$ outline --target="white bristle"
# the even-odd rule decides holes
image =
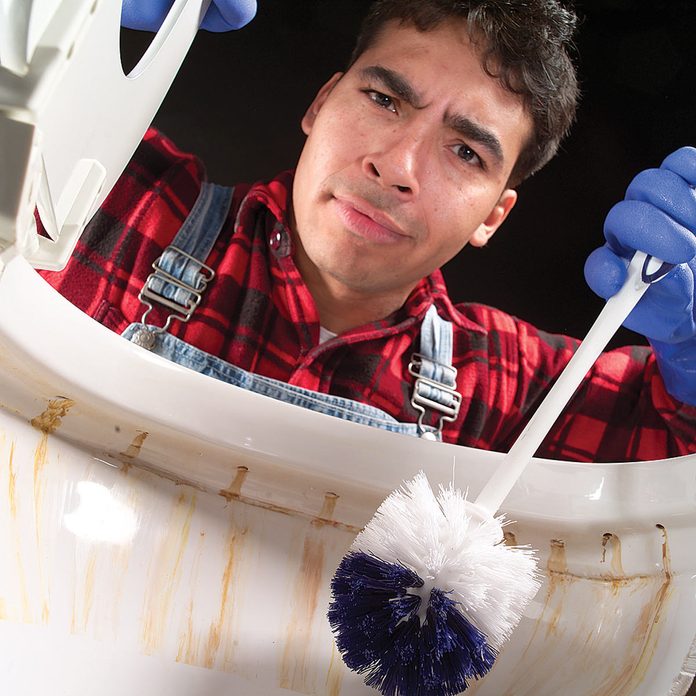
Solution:
[[[468,620],[486,634],[489,644],[497,650],[508,637],[521,618],[523,609],[536,593],[540,584],[534,552],[528,548],[506,546],[503,542],[503,517],[479,516],[460,491],[451,486],[442,489],[435,495],[424,473],[420,472],[414,479],[392,493],[382,504],[373,518],[355,540],[352,550],[371,554],[387,562],[400,563],[410,568],[426,581],[432,579],[432,584],[460,603],[461,610]]]

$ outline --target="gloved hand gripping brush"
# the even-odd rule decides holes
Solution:
[[[441,487],[435,496],[423,472],[388,497],[353,544],[334,575],[328,616],[338,648],[349,668],[365,676],[365,682],[387,696],[454,696],[467,688],[471,680],[483,677],[492,667],[499,650],[519,622],[526,605],[536,593],[540,584],[534,552],[527,548],[506,546],[503,542],[504,517],[495,515],[557,418],[601,352],[648,287],[675,267],[636,251],[628,270],[628,277],[621,290],[608,301],[579,348],[475,501],[470,503],[455,486]]]

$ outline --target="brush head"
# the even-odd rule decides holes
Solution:
[[[356,539],[334,575],[328,616],[339,649],[348,667],[364,675],[367,684],[388,696],[453,696],[465,690],[471,680],[481,678],[491,669],[499,649],[520,620],[523,610],[540,585],[534,553],[526,548],[506,546],[503,542],[503,518],[495,518],[467,502],[463,494],[451,486],[434,494],[423,472],[383,501],[376,514]]]

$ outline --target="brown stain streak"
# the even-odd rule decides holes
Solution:
[[[567,559],[566,554],[565,543],[563,540],[555,539],[550,540],[550,552],[547,563],[547,567],[548,571],[564,574],[568,573]]]
[[[62,422],[62,418],[66,416],[70,409],[75,405],[75,401],[63,397],[52,400],[49,400],[47,408],[40,414],[30,421],[31,425],[35,428],[46,434],[50,434],[56,431],[60,426]]]
[[[322,519],[318,516],[304,511],[270,502],[256,499],[242,494],[236,495],[231,495],[229,489],[220,489],[217,494],[231,502],[238,502],[265,510],[312,521],[317,520],[325,523],[325,525],[357,535],[362,530],[362,526],[354,525],[334,520]],[[141,461],[137,463],[138,468],[159,477],[173,482],[177,485],[182,485],[208,493],[209,489],[194,481],[175,476],[170,473],[152,466]]]
[[[41,618],[44,623],[48,623],[50,613],[49,611],[47,593],[44,582],[43,571],[43,560],[41,533],[41,514],[43,499],[44,482],[42,479],[42,472],[46,465],[48,444],[48,431],[42,431],[34,456],[33,481],[34,504],[35,534],[39,582],[43,596],[41,603],[42,607],[41,612]]]
[[[634,632],[634,639],[641,642],[640,649],[637,659],[627,661],[620,672],[612,678],[611,684],[602,684],[595,696],[630,696],[643,681],[653,659],[657,643],[661,636],[659,628],[672,587],[671,559],[668,544],[667,533],[663,526],[659,524],[655,526],[662,532],[663,581],[652,600],[645,605],[638,619]],[[654,576],[634,576],[654,580]]]
[[[13,530],[11,535],[14,540],[17,569],[17,573],[22,599],[22,620],[26,623],[31,622],[31,616],[29,608],[29,603],[26,578],[22,556],[18,541],[21,535],[15,528],[18,524],[17,507],[16,472],[14,468],[14,459],[15,443],[11,442],[8,465],[8,497],[10,516],[10,520]]]
[[[311,689],[307,683],[307,656],[310,646],[312,622],[318,603],[318,594],[321,588],[322,571],[324,560],[324,544],[315,531],[309,533],[305,539],[301,564],[294,587],[293,598],[293,608],[288,629],[288,634],[281,662],[280,687],[306,693]]]
[[[228,488],[219,491],[219,495],[225,498],[228,502],[235,499],[239,499],[243,485],[248,475],[248,467],[244,466],[238,466],[235,477]]]
[[[504,531],[503,536],[504,543],[506,546],[517,547],[517,541],[514,532],[510,531]]]
[[[549,590],[544,611],[546,611],[551,594],[557,590],[557,589],[564,592],[569,573],[567,565],[567,557],[565,544],[564,540],[552,539],[550,543],[550,552],[547,564],[547,570],[549,578]],[[560,602],[551,612],[548,620],[547,635],[556,634],[561,617],[563,602]]]
[[[214,666],[229,614],[228,605],[230,598],[230,593],[233,583],[233,574],[236,556],[239,551],[239,545],[248,531],[245,527],[239,534],[233,529],[229,536],[227,546],[227,561],[221,584],[221,596],[219,613],[216,621],[210,628],[205,653],[204,666],[210,668]]]
[[[550,550],[547,565],[548,584],[543,608],[539,617],[536,621],[534,627],[519,661],[523,665],[528,652],[534,644],[538,633],[546,617],[550,612],[549,627],[547,633],[552,633],[555,629],[560,615],[558,609],[551,609],[551,600],[558,588],[563,588],[566,580],[564,576],[568,573],[565,546],[565,541],[553,538],[550,542]],[[505,696],[510,696],[507,692]]]
[[[335,511],[335,509],[339,496],[332,492],[327,492],[325,495],[321,510],[316,517],[312,520],[311,524],[316,527],[321,527],[327,524],[330,525],[334,522],[333,518]]]
[[[343,678],[343,664],[341,659],[338,654],[336,647],[332,645],[331,657],[326,680],[327,696],[339,696],[341,690]]]
[[[656,524],[656,528],[660,529],[662,536],[662,556],[663,570],[665,577],[671,579],[672,575],[671,564],[671,554],[669,548],[669,544],[667,532],[665,528],[662,524]]]
[[[125,459],[119,454],[109,454],[109,456],[123,464],[121,471],[126,474],[132,465],[140,470],[171,482],[178,486],[186,486],[199,491],[210,492],[206,487],[194,481],[182,478],[155,466],[152,466],[141,460],[135,459],[136,460]]]
[[[43,494],[43,483],[41,479],[41,475],[46,464],[47,454],[48,436],[45,432],[41,435],[37,445],[34,456],[33,479],[33,485],[36,527],[36,534],[37,546],[39,542],[40,516],[40,510]]]
[[[120,456],[128,460],[132,460],[138,457],[142,447],[149,434],[147,431],[136,431],[136,434],[126,450],[120,453]]]
[[[194,496],[189,500],[180,529],[175,521],[187,504],[186,495],[182,494],[177,501],[169,527],[171,531],[169,536],[165,541],[158,555],[156,577],[149,575],[150,589],[146,602],[143,641],[148,654],[158,649],[161,645],[175,589],[178,584],[180,567],[188,541],[196,501]]]
[[[567,567],[564,541],[552,540],[547,566],[548,586],[544,607],[535,624],[524,651],[513,671],[522,670],[526,674],[534,669],[534,659],[531,664],[528,655],[531,648],[543,647],[545,638],[537,639],[541,627],[548,622],[550,626],[549,633],[554,634],[564,601],[563,592],[576,581],[588,581],[611,587],[611,591],[618,591],[618,587],[627,586],[648,588],[660,581],[658,576],[643,574],[625,575],[621,561],[620,539],[615,534],[607,533],[602,536],[602,562],[606,561],[606,549],[613,551],[612,564],[612,573],[593,576],[570,572]],[[660,626],[671,590],[671,559],[666,531],[662,525],[656,525],[663,535],[662,554],[664,579],[644,606],[636,624],[633,634],[634,649],[625,648],[626,657],[621,662],[621,668],[619,672],[609,676],[597,689],[592,691],[592,696],[630,696],[644,679],[654,656],[656,646],[663,633]],[[586,637],[577,637],[586,650],[597,639],[593,629]],[[518,696],[516,687],[513,691],[506,691],[504,696]],[[596,645],[588,650],[596,650]],[[525,690],[525,694],[534,692]]]
[[[193,622],[193,601],[191,600],[188,607],[187,628],[185,632],[181,635],[176,660],[178,662],[184,662],[190,664],[196,664],[198,651],[197,640],[195,640],[195,632]]]
[[[199,635],[194,626],[194,599],[192,596],[189,600],[186,626],[180,636],[180,638],[176,661],[190,664],[199,665],[198,656],[200,644]],[[198,540],[198,549],[195,560],[191,566],[191,581],[193,586],[198,584],[199,565],[202,557],[205,538],[205,532],[200,530]]]
[[[362,529],[362,527],[334,520],[324,518],[319,515],[316,515],[292,508],[242,495],[234,496],[230,495],[228,489],[219,490],[219,494],[230,502],[235,501],[251,506],[286,515],[307,519],[311,522],[319,523],[319,526],[329,526],[333,528],[350,532],[356,536]]]

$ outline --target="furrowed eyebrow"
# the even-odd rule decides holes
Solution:
[[[361,69],[359,73],[362,79],[367,81],[374,80],[380,83],[392,94],[416,109],[424,108],[423,98],[403,75],[395,71],[380,65],[372,65]],[[445,125],[457,132],[467,139],[473,141],[487,149],[499,167],[504,161],[503,149],[500,142],[494,133],[465,116],[457,115],[450,115],[445,118]]]
[[[418,109],[423,107],[422,99],[407,79],[398,73],[390,69],[377,65],[368,66],[360,70],[360,75],[365,80],[375,80],[381,83],[393,94],[414,108]]]
[[[498,165],[502,164],[504,160],[503,150],[499,140],[492,132],[476,123],[467,117],[458,115],[452,115],[445,118],[446,125],[456,131],[468,140],[472,140],[486,148],[495,160]]]

